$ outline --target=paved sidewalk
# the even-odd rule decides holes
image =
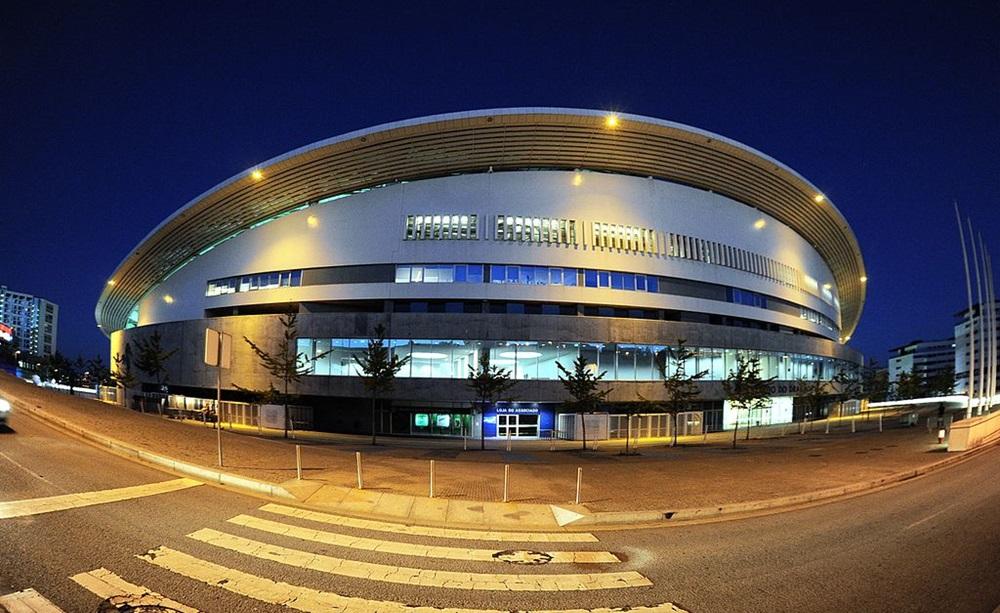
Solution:
[[[884,432],[878,432],[877,420],[859,420],[854,435],[848,422],[835,424],[829,435],[819,430],[799,436],[797,426],[771,429],[772,438],[744,441],[742,430],[737,450],[731,449],[731,432],[710,436],[704,444],[699,436],[676,449],[642,440],[639,455],[622,456],[618,445],[601,444],[598,451],[579,452],[577,443],[561,443],[558,451],[548,451],[548,442],[514,442],[513,452],[505,452],[506,441],[490,442],[495,449],[462,451],[460,441],[430,441],[418,448],[413,439],[381,438],[382,444],[373,448],[364,437],[330,435],[301,440],[304,471],[304,481],[295,481],[295,441],[223,431],[226,472],[280,484],[306,504],[345,512],[473,524],[499,517],[552,524],[550,504],[573,510],[577,467],[584,468],[581,512],[634,511],[720,506],[803,494],[875,480],[931,464],[945,457],[944,449],[923,425],[907,428],[887,417]],[[69,396],[42,389],[5,375],[0,376],[0,393],[20,400],[93,432],[130,442],[134,446],[206,467],[216,467],[216,434],[211,428],[140,413],[88,399]],[[362,452],[365,492],[356,491],[355,450]],[[510,499],[513,504],[502,505],[504,464],[511,464]],[[430,459],[436,462],[435,499],[427,499]]]

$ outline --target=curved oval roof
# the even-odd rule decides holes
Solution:
[[[617,114],[618,123],[613,129],[604,124],[608,112],[557,108],[512,108],[445,114],[386,124],[319,141],[267,161],[229,179],[193,199],[148,234],[118,266],[98,300],[95,316],[105,333],[124,327],[130,312],[142,296],[186,262],[235,233],[282,212],[327,197],[388,183],[494,170],[538,169],[588,169],[651,177],[710,190],[759,209],[793,228],[814,246],[833,272],[840,297],[843,337],[849,337],[857,325],[865,297],[865,269],[857,240],[844,217],[820,191],[796,172],[767,155],[725,137],[691,127],[644,116]],[[261,170],[263,178],[255,181],[253,170]]]

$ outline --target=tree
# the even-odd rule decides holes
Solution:
[[[132,369],[131,350],[131,346],[127,341],[123,353],[117,353],[113,356],[114,368],[112,374],[114,384],[118,385],[122,388],[123,400],[122,405],[129,409],[128,394],[128,390],[135,385],[137,381]]]
[[[98,396],[99,399],[102,386],[110,386],[115,384],[115,378],[110,369],[105,365],[102,356],[98,355],[87,361],[87,367],[92,381],[96,384]]]
[[[136,348],[135,365],[138,370],[153,378],[160,392],[169,379],[166,365],[167,361],[176,353],[177,349],[165,350],[162,345],[162,338],[158,331],[154,331],[151,335],[145,338],[141,338],[136,341]],[[163,402],[158,402],[157,407],[161,416],[163,411]]]
[[[672,419],[672,447],[677,445],[677,416],[679,412],[689,407],[690,401],[698,396],[701,392],[696,382],[708,375],[708,369],[690,375],[686,374],[686,363],[695,356],[693,352],[685,346],[686,339],[678,339],[676,348],[669,347],[656,354],[656,365],[663,381],[667,399],[666,408]],[[669,367],[673,363],[673,370]]]
[[[371,397],[371,423],[372,445],[376,445],[376,403],[381,395],[392,391],[396,374],[409,362],[410,356],[401,358],[391,353],[385,342],[386,329],[384,325],[380,323],[375,327],[373,336],[369,339],[365,353],[352,356],[360,370],[358,374],[363,377],[363,382]]]
[[[872,402],[881,402],[887,399],[890,389],[887,370],[880,367],[877,361],[872,360],[861,370],[861,387],[860,396]]]
[[[297,338],[297,313],[292,313],[279,316],[279,322],[282,329],[282,335],[273,353],[264,349],[245,336],[244,340],[256,355],[262,367],[268,372],[271,377],[282,384],[282,398],[284,406],[284,438],[288,438],[288,433],[291,423],[289,411],[289,388],[291,384],[300,382],[301,378],[313,372],[315,361],[325,356],[328,352],[324,352],[310,357],[303,353],[297,352],[296,342]]]
[[[798,396],[802,399],[806,409],[803,413],[803,417],[802,421],[805,422],[809,414],[818,419],[821,412],[823,402],[827,396],[826,391],[826,385],[818,379],[800,379],[797,380],[798,384]]]
[[[947,396],[954,393],[955,379],[954,369],[950,368],[925,380],[926,391],[932,396]]]
[[[474,367],[470,365],[467,387],[474,392],[481,419],[480,430],[481,450],[485,450],[485,412],[487,406],[496,402],[515,386],[516,381],[512,379],[510,371],[491,364],[489,350],[484,348],[479,351],[478,365]]]
[[[747,413],[747,427],[746,440],[750,438],[751,419],[752,413],[766,408],[770,405],[770,385],[776,377],[765,379],[760,378],[760,362],[758,357],[754,356],[748,357],[738,353],[736,371],[731,371],[723,382],[723,386],[727,396],[736,412],[736,422],[734,426],[733,448],[735,449],[738,429],[739,411],[744,409]]]
[[[841,367],[834,376],[831,382],[831,386],[841,398],[841,407],[844,401],[858,399],[862,394],[862,381],[856,367],[850,368]]]
[[[572,371],[567,370],[558,360],[555,364],[560,372],[559,378],[568,394],[572,397],[572,400],[563,404],[563,408],[569,408],[572,412],[581,414],[582,441],[582,448],[586,451],[586,428],[585,419],[586,413],[595,411],[602,402],[612,390],[611,388],[599,389],[602,379],[607,374],[605,370],[596,376],[584,356],[579,356],[574,362]]]
[[[924,383],[923,379],[920,375],[905,371],[900,373],[895,385],[895,397],[899,400],[905,400],[919,398],[924,395]]]

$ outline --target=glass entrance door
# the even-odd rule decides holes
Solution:
[[[506,438],[509,436],[513,438],[524,437],[538,437],[539,433],[539,416],[536,414],[501,414],[497,416],[497,436],[501,438]]]

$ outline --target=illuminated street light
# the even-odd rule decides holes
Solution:
[[[814,202],[818,203],[822,203],[825,199],[825,196],[822,194],[816,194],[813,198]]]
[[[604,125],[608,128],[613,129],[619,126],[619,119],[617,115],[613,114],[610,114],[605,117]]]
[[[163,297],[164,302],[168,304],[170,304],[174,303],[174,298],[169,294],[165,294]]]
[[[251,173],[251,177],[254,181],[258,181],[263,180],[264,176],[263,172],[259,169],[254,169]]]
[[[313,215],[309,215],[307,218],[307,225],[311,228],[315,228],[319,226],[319,221],[317,217]]]
[[[582,173],[578,172],[576,172],[573,177],[572,182],[573,186],[578,186],[582,185],[583,181],[583,177]]]
[[[113,279],[111,279],[107,281],[107,285],[112,287],[116,285],[116,281]]]
[[[759,229],[757,230],[763,229],[766,225],[766,221],[762,218],[757,220],[756,220],[753,225],[755,229]]]
[[[867,283],[868,279],[868,277],[866,276],[861,276],[860,278],[860,282],[863,283]]]

